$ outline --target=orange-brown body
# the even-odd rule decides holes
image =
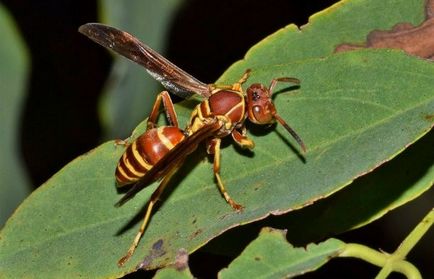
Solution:
[[[157,180],[161,179],[160,185],[152,194],[149,200],[143,222],[126,255],[119,260],[120,267],[132,256],[149,221],[153,207],[158,200],[171,178],[182,165],[186,157],[197,148],[198,144],[205,141],[208,153],[214,156],[213,170],[220,192],[231,207],[239,212],[243,207],[232,199],[227,192],[220,176],[220,152],[221,138],[230,135],[237,144],[243,148],[254,149],[254,142],[247,137],[245,124],[246,118],[254,124],[268,125],[277,121],[290,133],[305,151],[304,143],[294,130],[278,115],[272,100],[273,89],[278,82],[288,82],[299,84],[299,79],[289,77],[273,78],[269,87],[257,83],[250,85],[245,93],[241,86],[248,78],[250,70],[246,71],[239,81],[231,85],[225,85],[205,84],[179,68],[136,38],[127,32],[108,26],[96,23],[89,23],[80,27],[79,31],[98,43],[141,65],[168,90],[184,98],[197,93],[204,99],[193,111],[189,122],[185,130],[179,129],[176,113],[168,92],[164,91],[159,94],[148,119],[146,132],[128,146],[116,169],[116,179],[119,186],[134,184],[128,192],[117,203],[118,207],[126,202],[145,187]],[[163,103],[169,126],[157,127],[160,103]]]
[[[162,126],[164,127],[154,128],[147,131],[130,144],[128,146],[118,163],[115,174],[117,182],[120,186],[132,183],[137,181],[174,147],[185,138],[183,131],[177,127],[169,126]]]
[[[148,130],[128,146],[118,163],[115,174],[118,185],[121,186],[133,183],[137,181],[142,177],[162,158],[175,146],[187,136],[191,135],[203,127],[208,119],[218,117],[225,125],[213,136],[219,138],[224,137],[230,134],[236,128],[240,128],[246,118],[245,107],[245,99],[242,92],[232,90],[216,89],[209,98],[197,105],[193,111],[185,132],[177,127],[171,126],[164,126]]]
[[[246,107],[245,100],[243,93],[239,91],[220,89],[216,89],[209,98],[203,101],[198,105],[196,106],[191,115],[189,124],[186,129],[187,134],[192,134],[202,128],[205,123],[208,119],[216,117],[223,121],[225,124],[220,131],[212,137],[222,138],[230,134],[234,128],[239,128],[244,122],[246,118],[245,107]]]

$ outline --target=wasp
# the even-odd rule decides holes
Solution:
[[[220,192],[230,206],[237,211],[242,210],[243,206],[233,200],[227,192],[220,176],[220,153],[221,139],[230,135],[237,145],[243,148],[254,149],[254,143],[246,134],[246,120],[258,125],[268,125],[277,122],[281,124],[299,144],[305,153],[306,146],[298,135],[278,114],[272,100],[273,90],[278,82],[290,82],[296,84],[301,83],[298,79],[290,77],[274,78],[268,87],[259,83],[251,84],[244,93],[242,86],[248,79],[251,70],[246,71],[237,83],[230,85],[205,84],[184,71],[129,33],[109,26],[97,23],[88,23],[80,27],[79,31],[97,43],[137,63],[142,66],[169,91],[184,98],[188,98],[194,94],[200,95],[203,99],[193,110],[188,124],[185,129],[179,128],[177,116],[172,101],[168,92],[164,91],[158,95],[148,119],[146,131],[131,143],[127,143],[126,150],[120,159],[116,169],[115,176],[119,187],[132,184],[132,186],[116,205],[120,206],[132,198],[137,193],[154,181],[161,180],[159,186],[152,194],[148,202],[143,222],[126,255],[119,260],[118,265],[122,266],[133,254],[142,236],[149,221],[153,207],[158,200],[171,178],[182,165],[187,156],[196,150],[200,142],[205,142],[207,153],[213,156],[213,172]],[[156,121],[159,113],[162,102],[169,125],[157,127]]]

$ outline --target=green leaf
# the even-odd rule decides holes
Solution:
[[[317,201],[313,205],[279,216],[233,229],[209,243],[205,249],[218,254],[234,256],[254,238],[261,227],[266,226],[288,229],[287,239],[292,243],[298,246],[323,239],[362,226],[379,218],[388,212],[416,198],[429,189],[434,183],[434,144],[434,129],[391,161],[386,163],[371,173],[358,178],[349,186],[327,198]]]
[[[174,279],[172,278],[178,279],[176,278],[185,279],[190,279],[194,278],[188,269],[180,270],[178,270],[174,267],[170,266],[163,269],[159,270],[153,278],[156,279]]]
[[[372,173],[358,179],[350,186],[326,199],[320,201],[311,206],[284,217],[277,221],[280,225],[285,223],[290,233],[290,240],[299,243],[306,243],[362,226],[381,217],[390,211],[416,198],[432,187],[434,183],[434,144],[434,131],[431,132],[401,154]]]
[[[18,205],[30,192],[29,186],[19,153],[19,138],[18,132],[21,104],[25,96],[29,62],[28,61],[28,54],[18,30],[11,16],[1,4],[0,7],[0,34],[2,34],[2,42],[0,45],[0,139],[0,150],[1,150],[0,163],[0,228]]]
[[[136,125],[148,115],[153,104],[152,100],[161,90],[161,86],[139,66],[118,55],[113,55],[114,60],[112,71],[107,83],[104,96],[100,104],[100,108],[102,119],[105,129],[105,138],[115,138],[126,137]],[[100,2],[102,7],[100,12],[104,23],[127,31],[140,39],[159,52],[163,53],[166,35],[170,26],[172,17],[181,0],[162,0],[158,1],[148,0],[131,0],[127,2],[123,1],[109,0],[104,0]]]
[[[175,264],[164,268],[157,271],[156,276],[155,274],[154,279],[162,279],[166,278],[170,279],[175,278],[184,278],[188,279],[190,278],[194,278],[190,271],[188,267],[188,253],[186,250],[182,249],[178,252],[176,259]]]
[[[188,159],[171,184],[174,190],[163,197],[161,205],[155,213],[135,254],[125,268],[119,269],[115,263],[125,253],[137,231],[142,216],[141,209],[157,185],[150,185],[121,209],[112,206],[121,196],[116,192],[113,172],[124,149],[109,142],[70,163],[34,193],[23,203],[0,233],[0,277],[119,277],[134,270],[137,264],[149,259],[143,267],[149,269],[165,266],[173,262],[180,247],[192,252],[229,228],[255,221],[271,214],[280,214],[306,206],[341,189],[353,180],[389,160],[425,134],[433,127],[434,97],[432,85],[434,80],[434,64],[394,51],[380,51],[367,50],[324,57],[276,63],[264,58],[263,66],[254,67],[249,84],[253,82],[269,82],[272,78],[291,75],[302,79],[300,90],[282,90],[288,94],[277,94],[275,100],[278,111],[301,136],[309,148],[304,161],[291,147],[294,143],[282,127],[256,128],[251,125],[250,134],[257,144],[254,154],[245,153],[232,146],[224,146],[222,154],[222,177],[229,192],[235,200],[245,205],[246,209],[241,213],[233,212],[220,196],[213,178],[211,163],[204,161],[203,147]],[[181,123],[186,123],[195,101],[188,101],[176,107]],[[154,244],[162,242],[165,253],[151,258]],[[229,83],[239,79],[239,74],[232,71],[225,77]],[[274,48],[265,41],[253,48]],[[278,41],[283,53],[289,45]],[[144,123],[135,132],[136,137],[143,129]],[[322,17],[329,17],[334,13],[323,13]],[[248,68],[251,55],[244,63]]]
[[[219,278],[225,279],[230,278],[291,278],[315,270],[339,254],[345,247],[346,244],[336,239],[328,239],[327,241],[317,244],[311,244],[306,247],[296,248],[286,241],[286,231],[282,231],[269,228],[263,228],[257,239],[250,243],[238,258],[237,258],[226,268],[219,272]]]
[[[310,17],[308,24],[299,28],[293,24],[287,26],[267,37],[247,52],[245,59],[239,61],[229,68],[217,82],[222,83],[229,83],[248,68],[266,67],[270,65],[277,65],[295,61],[327,56],[333,52],[336,46],[344,42],[359,43],[365,42],[367,34],[374,29],[388,29],[400,22],[409,22],[417,25],[425,19],[424,0],[342,0],[329,8]]]
[[[60,270],[64,274],[78,274],[84,277],[119,276],[134,269],[135,265],[150,253],[153,244],[163,239],[166,248],[165,254],[150,261],[147,269],[163,266],[173,261],[176,251],[182,247],[192,252],[220,233],[232,227],[262,218],[270,214],[279,214],[302,207],[330,194],[348,184],[354,179],[392,157],[429,130],[433,123],[425,117],[434,113],[434,95],[432,91],[434,65],[394,51],[363,51],[337,55],[322,59],[313,59],[305,63],[272,67],[262,71],[257,69],[251,80],[265,80],[289,70],[299,77],[312,76],[303,80],[302,89],[294,94],[282,94],[276,99],[279,112],[300,132],[309,148],[305,163],[291,150],[286,133],[281,127],[255,138],[257,146],[253,156],[244,156],[231,146],[223,149],[222,174],[229,192],[238,201],[246,206],[244,213],[234,213],[218,194],[208,162],[200,162],[204,152],[196,153],[178,174],[172,184],[176,188],[155,213],[134,257],[125,269],[118,269],[116,262],[130,244],[141,219],[140,210],[156,185],[149,186],[124,207],[117,209],[111,205],[120,197],[116,192],[113,175],[116,163],[123,150],[110,142],[73,161],[29,197],[9,221],[0,236],[0,268],[21,276],[31,276],[44,263],[44,277],[55,277]],[[191,110],[178,106],[178,113],[185,120]],[[133,218],[138,213],[133,229],[120,232]],[[409,74],[414,83],[406,83]]]

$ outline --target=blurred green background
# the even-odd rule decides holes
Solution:
[[[71,160],[95,147],[107,139],[128,137],[135,126],[145,118],[156,94],[162,87],[138,66],[109,53],[77,32],[79,25],[89,22],[103,22],[128,31],[162,53],[177,65],[204,82],[214,82],[230,64],[240,59],[251,46],[266,36],[292,22],[300,26],[306,24],[310,15],[333,4],[337,0],[317,1],[250,1],[150,0],[118,1],[112,0],[90,1],[30,1],[2,0],[0,8],[0,151],[0,228],[24,198]],[[432,190],[410,204],[363,228],[338,236],[345,241],[358,242],[392,251],[410,230],[431,207],[434,194]],[[305,277],[324,278],[324,274],[342,276],[350,271],[361,278],[372,277],[377,269],[365,263],[345,259],[333,261],[318,273],[310,274]],[[413,262],[420,268],[423,274],[434,276],[434,268],[431,263],[433,237],[431,233],[419,246],[427,249],[416,249],[412,253]],[[218,268],[227,263],[227,259],[216,258],[201,250],[192,256],[192,261],[205,262],[214,261],[215,265],[196,270],[196,277]]]

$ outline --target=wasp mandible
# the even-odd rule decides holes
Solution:
[[[118,265],[121,266],[132,256],[149,221],[153,207],[159,198],[171,178],[181,166],[187,156],[197,149],[198,144],[205,141],[207,153],[213,155],[213,170],[220,192],[230,206],[235,210],[239,211],[244,207],[234,201],[227,192],[220,176],[220,147],[222,138],[231,135],[232,139],[243,148],[254,149],[254,142],[247,137],[245,123],[246,119],[255,124],[264,125],[279,122],[299,144],[305,153],[306,146],[298,135],[278,114],[272,100],[273,90],[278,82],[290,82],[296,84],[301,83],[298,79],[290,77],[274,78],[268,87],[259,83],[251,84],[244,93],[242,86],[248,79],[251,70],[247,70],[237,83],[230,85],[205,84],[176,66],[161,55],[127,32],[112,27],[97,23],[88,23],[80,27],[79,31],[97,43],[141,65],[169,91],[184,98],[197,94],[203,97],[203,101],[196,106],[192,112],[189,122],[184,130],[180,129],[173,104],[167,91],[161,92],[158,96],[148,119],[146,131],[133,142],[128,144],[126,149],[117,166],[115,176],[119,187],[126,185],[133,184],[132,188],[124,195],[116,205],[120,206],[129,200],[138,192],[153,182],[161,179],[160,185],[153,193],[148,202],[144,219],[136,236],[126,255],[119,260]],[[162,102],[169,126],[157,127],[156,121]]]

